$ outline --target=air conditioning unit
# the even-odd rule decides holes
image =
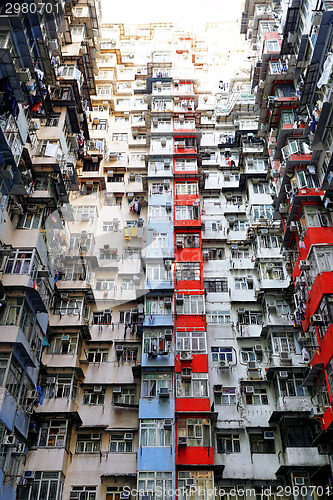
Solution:
[[[164,429],[171,430],[172,428],[172,420],[170,419],[165,419],[164,424]]]
[[[253,275],[247,275],[247,277],[246,278],[248,282],[253,282],[254,278]]]
[[[273,269],[273,264],[271,263],[266,263],[266,267],[265,265],[266,271],[272,271]]]
[[[104,244],[103,249],[105,250],[109,250],[110,246],[109,244]]]
[[[79,500],[79,492],[73,491],[71,491],[70,494],[70,500]]]
[[[301,271],[305,271],[310,270],[310,263],[306,260],[300,260],[299,263],[299,270]]]
[[[236,219],[235,217],[229,217],[228,221],[229,223],[229,225],[233,225],[235,223]]]
[[[304,477],[295,477],[294,476],[293,481],[296,486],[301,486],[305,484],[305,480]]]
[[[317,326],[323,324],[323,320],[322,315],[318,314],[316,314],[311,316],[310,322],[312,326]]]
[[[18,445],[17,443],[16,449],[16,453],[20,454],[24,454],[26,450],[26,446],[25,443],[19,443]]]
[[[264,434],[264,439],[270,440],[268,439],[274,439],[274,431],[265,431]]]
[[[298,231],[298,227],[297,222],[293,221],[290,224],[290,231],[292,232],[296,232]]]
[[[187,478],[186,481],[186,487],[189,488],[194,487],[195,485],[195,479],[193,478]]]
[[[287,214],[289,209],[288,205],[284,204],[281,203],[279,207],[279,213],[282,214]]]
[[[34,479],[35,475],[35,471],[30,470],[26,470],[25,472],[24,470],[24,478],[28,480],[30,479]]]
[[[183,248],[183,239],[181,238],[176,238],[176,244],[177,248]]]
[[[276,307],[276,301],[268,301],[267,304],[268,309],[275,309]]]
[[[117,345],[116,348],[116,352],[123,352],[123,346],[121,345]]]
[[[170,297],[165,297],[164,300],[164,306],[167,308],[171,308],[172,304],[172,298]]]
[[[254,392],[254,387],[252,386],[246,386],[245,389],[245,393],[248,394],[253,394]]]
[[[257,353],[262,353],[263,351],[263,346],[260,344],[256,344],[254,347],[254,351]]]
[[[286,371],[279,371],[279,378],[282,379],[288,379],[288,372]]]
[[[160,388],[159,391],[159,397],[162,398],[169,398],[170,394],[170,393],[169,389],[165,387],[166,388]]]
[[[28,391],[27,395],[27,399],[31,399],[36,400],[40,398],[40,393],[36,390],[31,390],[29,391]]]
[[[56,377],[47,377],[46,379],[46,383],[47,385],[51,385],[56,383]]]
[[[165,340],[172,340],[173,336],[173,333],[171,329],[167,329],[166,331],[165,329]]]
[[[257,363],[254,361],[248,361],[247,364],[247,369],[250,370],[257,370],[258,368]]]
[[[69,342],[70,340],[70,336],[68,335],[62,335],[61,339],[63,343],[64,342]]]
[[[171,270],[172,266],[172,261],[170,260],[165,260],[164,265],[166,270]]]
[[[230,180],[230,175],[231,175],[229,171],[225,171],[227,172],[224,172],[224,179],[226,180]]]
[[[16,71],[19,80],[22,81],[26,82],[32,79],[31,73],[29,68],[21,68]]]
[[[179,306],[180,305],[184,303],[184,295],[177,295],[176,298],[176,302]]]
[[[179,436],[178,439],[178,446],[187,446],[187,438],[185,437]]]
[[[101,436],[101,434],[99,433],[92,433],[91,436],[91,440],[100,440]]]
[[[224,369],[228,369],[230,366],[230,362],[226,360],[223,360],[219,361],[219,368]]]
[[[113,389],[113,394],[121,394],[122,390],[121,386],[114,386]]]
[[[3,444],[7,446],[12,447],[16,446],[17,439],[15,435],[13,434],[8,434],[10,435],[6,435],[3,440]]]
[[[123,500],[128,500],[130,492],[128,491],[121,491],[120,494],[120,499]]]
[[[245,308],[238,308],[237,311],[238,313],[243,314],[245,313]]]
[[[287,363],[291,363],[292,360],[290,355],[289,352],[280,352],[280,358],[281,362]]]
[[[166,202],[165,208],[167,213],[170,213],[172,210],[172,206],[170,202]]]
[[[96,392],[102,392],[102,387],[101,385],[97,385],[93,387],[93,391]]]
[[[124,440],[127,441],[132,441],[133,439],[133,433],[125,433],[124,436]]]
[[[184,361],[187,360],[187,361],[192,360],[193,356],[192,358],[192,353],[190,352],[182,351],[180,354],[180,359]]]

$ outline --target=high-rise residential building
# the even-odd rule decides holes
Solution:
[[[29,0],[0,6],[0,385],[0,500],[42,500],[212,500],[251,499],[260,500],[329,498],[333,490],[332,451],[333,408],[332,275],[332,130],[333,12],[331,3],[320,0],[267,1],[245,0],[241,22],[209,22],[200,34],[168,21],[134,25],[105,22],[99,0],[52,0],[44,4]]]

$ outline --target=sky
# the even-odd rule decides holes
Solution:
[[[123,1],[102,0],[102,6],[103,22],[110,23],[130,23],[171,22],[176,25],[179,24],[183,26],[194,28],[208,22],[216,22],[240,20],[241,16],[243,0],[160,0],[121,0]]]

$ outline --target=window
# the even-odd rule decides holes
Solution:
[[[122,278],[121,289],[123,291],[128,290],[126,291],[135,290],[136,288],[136,284],[135,286],[134,282],[132,278],[124,278],[123,280]]]
[[[74,486],[71,491],[77,493],[78,495],[78,500],[97,500],[96,491],[96,487],[94,486]]]
[[[200,248],[200,236],[201,235],[192,233],[186,234],[179,234],[177,233],[176,239],[177,245],[177,247],[179,243],[183,248]]]
[[[106,291],[110,290],[114,290],[115,286],[115,284],[114,280],[106,279],[98,279],[96,283],[96,290],[102,290]]]
[[[108,362],[108,349],[97,348],[95,349],[88,349],[88,353],[87,358],[90,363]]]
[[[145,447],[167,447],[172,445],[172,430],[165,428],[165,422],[163,419],[159,420],[153,419],[145,419],[141,420],[140,429],[140,446]]]
[[[33,214],[31,213],[25,213],[20,215],[19,218],[17,225],[17,229],[31,229],[38,228],[40,224],[41,221],[42,211]]]
[[[253,205],[252,210],[253,216],[255,220],[262,219],[272,219],[273,217],[274,211],[274,207],[270,205]]]
[[[253,192],[256,194],[269,194],[270,192],[269,184],[267,183],[260,183],[256,184],[253,184]]]
[[[182,262],[178,263],[177,261],[176,266],[176,280],[179,281],[195,281],[200,280],[200,263],[198,262]]]
[[[152,249],[163,249],[168,247],[168,233],[154,233],[152,239],[152,243],[151,245]]]
[[[259,405],[267,405],[268,403],[267,391],[266,388],[261,388],[254,386],[253,387],[253,394],[246,394],[246,404]]]
[[[184,295],[181,303],[176,296],[176,308],[177,314],[204,314],[205,310],[205,304],[203,295],[186,295],[185,297]]]
[[[229,324],[231,320],[230,315],[230,311],[208,311],[206,316],[207,322],[207,323],[224,324]]]
[[[117,405],[122,405],[126,406],[135,405],[136,401],[136,387],[115,386],[113,392],[113,403]]]
[[[261,263],[261,268],[263,279],[278,280],[283,280],[285,279],[285,275],[282,263],[278,263],[275,262],[271,263]]]
[[[226,347],[211,347],[212,359],[213,362],[217,362],[224,361],[232,362],[233,360],[233,352],[232,348]]]
[[[176,336],[176,348],[178,352],[189,351],[195,353],[206,353],[206,332],[187,332],[177,331]]]
[[[217,435],[217,452],[220,453],[236,453],[240,452],[240,439],[239,434],[225,434],[221,435]]]
[[[148,354],[151,353],[166,353],[171,351],[172,345],[172,340],[166,340],[164,332],[144,332],[144,353]]]
[[[99,433],[91,433],[87,434],[78,434],[77,437],[76,449],[76,453],[96,453],[100,452],[101,446],[101,434]]]
[[[232,223],[230,222],[229,221],[229,226],[232,231],[246,231],[250,226],[250,224],[246,221],[241,220],[237,220]]]
[[[150,195],[157,195],[165,193],[169,193],[171,188],[170,187],[170,183],[168,182],[164,183],[152,183],[150,191]]]
[[[117,249],[110,249],[100,248],[99,253],[99,259],[104,260],[117,260],[118,256],[117,251]]]
[[[127,141],[127,133],[113,133],[112,136],[112,140],[115,141]]]
[[[82,221],[82,222],[86,221],[90,221],[90,222],[94,220],[96,213],[96,207],[92,206],[78,206],[73,210],[74,214],[73,213],[75,221]]]
[[[214,485],[213,472],[208,470],[198,471],[190,470],[192,471],[178,471],[178,488],[180,492],[179,496],[179,500],[184,500],[188,499],[197,500],[213,500],[214,496]],[[188,480],[194,481],[193,494],[187,493],[190,491],[186,485]],[[237,500],[237,498],[233,496],[232,500]]]
[[[124,259],[140,259],[142,254],[142,252],[140,248],[125,248],[124,253]]]
[[[43,384],[43,390],[45,398],[71,398],[75,399],[77,394],[77,382],[76,378],[72,375],[63,374],[59,374],[55,377],[51,377],[52,383],[48,381],[48,378],[42,379]]]
[[[123,347],[123,349],[121,352],[117,352],[117,361],[120,362],[124,362],[135,363],[137,360],[138,348],[136,347]]]
[[[208,397],[208,373],[197,373],[191,372],[191,379],[184,380],[182,373],[176,373],[176,394],[178,398],[187,397],[201,398],[202,397]]]
[[[199,207],[197,206],[186,205],[180,206],[182,205],[177,205],[175,208],[175,220],[198,220],[199,218]]]
[[[239,324],[252,325],[262,325],[263,322],[262,313],[257,311],[245,311],[243,312],[238,312],[238,322]]]
[[[294,336],[292,333],[288,333],[280,334],[275,333],[272,335],[271,342],[273,354],[278,354],[281,352],[297,353],[296,352]]]
[[[94,123],[92,125],[92,129],[95,130],[106,130],[107,128],[107,120],[105,119],[98,119],[99,123],[98,124]]]
[[[236,405],[237,402],[236,397],[236,388],[231,388],[219,386],[215,385],[217,386],[214,386],[214,400],[215,404],[222,405],[220,404],[227,405]]]
[[[242,348],[241,351],[241,359],[243,363],[247,363],[250,361],[255,361],[257,360],[255,350],[254,352],[254,348]]]
[[[61,500],[63,493],[63,476],[61,472],[46,472],[36,471],[33,482],[31,487],[30,500]]]
[[[4,272],[10,274],[29,274],[33,256],[33,252],[28,252],[16,250],[7,260]]]
[[[210,419],[178,419],[178,439],[182,438],[186,438],[187,446],[207,446],[207,447],[211,446],[210,439]]]
[[[105,401],[105,390],[106,389],[101,386],[96,386],[92,388],[88,388],[84,390],[83,399],[83,404],[86,405],[104,405]]]
[[[278,41],[276,40],[267,40],[267,51],[270,52],[280,52],[280,46]]]
[[[265,248],[270,248],[268,249],[275,248],[279,248],[280,246],[280,242],[278,237],[277,236],[267,235],[260,235],[259,239],[259,243],[260,247]]]
[[[278,376],[278,385],[279,393],[280,397],[302,397],[306,394],[303,385],[303,380],[300,374],[298,377],[295,373],[288,373],[288,379],[283,379]]]
[[[173,482],[172,479],[172,472],[158,472],[151,471],[147,472],[138,472],[138,490],[145,493],[141,498],[147,498],[163,500],[172,500],[173,496],[172,487]]]
[[[76,354],[78,342],[78,334],[73,335],[61,335],[53,337],[49,339],[49,346],[47,346],[47,353],[50,354],[72,354],[72,355]]]
[[[222,293],[228,292],[228,283],[227,278],[214,278],[212,279],[206,280],[204,281],[205,291],[211,293]]]
[[[198,193],[198,183],[192,183],[188,182],[186,183],[176,183],[175,186],[175,194],[178,195],[197,195]]]
[[[235,278],[235,290],[248,290],[253,289],[253,282],[251,281],[249,281],[244,277],[240,278]]]
[[[155,281],[166,281],[164,280],[171,281],[172,279],[172,275],[170,271],[166,270],[164,265],[160,265],[156,264],[154,265],[147,264],[146,271],[146,277],[148,282]]]
[[[250,448],[250,452],[253,453],[257,453],[268,454],[275,453],[275,449],[274,440],[272,439],[264,439],[264,434],[262,433],[250,433],[249,436]]]
[[[115,434],[111,434],[110,438],[110,442],[109,451],[112,453],[132,453],[133,451],[133,433],[131,439],[127,439],[128,436],[125,435],[130,433],[117,433]]]
[[[160,388],[168,388],[171,396],[172,390],[172,379],[171,374],[155,373],[149,374],[151,373],[144,373],[142,376],[142,397],[158,397]]]
[[[146,301],[146,314],[149,315],[170,315],[172,310],[172,305],[171,308],[169,307],[170,303],[171,302],[167,302],[167,306],[164,297],[157,297],[159,298],[154,298],[147,300]]]
[[[223,248],[203,248],[203,256],[204,260],[224,260],[225,258],[225,249]]]
[[[119,222],[118,220],[114,220],[112,221],[104,221],[103,224],[103,231],[105,232],[118,231],[119,227]]]
[[[69,298],[71,299],[57,300],[55,301],[53,313],[55,315],[79,315],[82,313],[83,307],[83,299],[81,298],[76,299],[74,298]]]
[[[37,443],[37,447],[48,447],[46,448],[65,447],[65,441],[68,421],[64,420],[58,420],[54,419],[47,422],[42,422],[40,426]]]

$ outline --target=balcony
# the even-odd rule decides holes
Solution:
[[[259,338],[261,334],[262,329],[262,325],[245,325],[239,324],[236,328],[235,332],[236,334],[236,338]]]
[[[16,401],[5,387],[0,387],[0,415],[1,421],[11,429],[15,426],[20,433],[25,437],[27,437],[29,428],[29,422],[30,418],[29,415],[24,412],[22,407],[18,405]]]
[[[276,412],[306,412],[310,413],[313,407],[313,405],[310,399],[303,396],[302,397],[298,396],[293,397],[283,396],[284,397],[279,396],[276,401]]]
[[[290,467],[294,468],[299,467],[303,468],[304,467],[319,468],[328,465],[328,456],[319,454],[317,447],[287,447],[281,455],[280,462],[280,468],[276,471],[278,474],[281,468],[283,472],[284,467]]]
[[[53,397],[51,398],[44,398],[42,405],[38,405],[35,409],[35,412],[39,414],[73,414],[78,415],[78,399],[70,397]]]
[[[21,328],[21,327],[14,325],[0,325],[0,337],[4,343],[15,345],[15,348],[19,351],[27,366],[37,367],[39,364],[38,356],[40,353],[33,348],[36,346],[32,346],[30,342]],[[33,338],[34,331],[30,332],[30,337]]]

